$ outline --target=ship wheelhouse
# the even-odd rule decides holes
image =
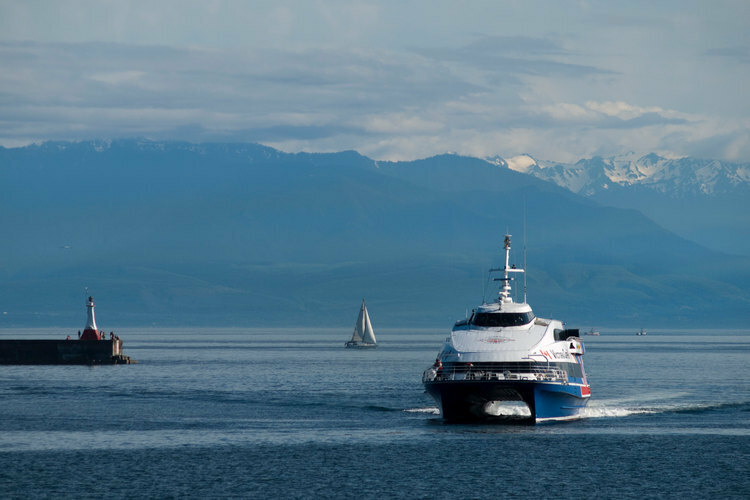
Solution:
[[[527,325],[533,322],[535,317],[532,311],[526,312],[475,312],[469,320],[469,324],[480,327],[514,327]]]
[[[485,303],[472,312],[469,317],[461,321],[457,322],[454,328],[465,329],[507,328],[530,327],[534,322],[536,317],[529,305],[525,303],[503,302],[495,302],[493,303]]]

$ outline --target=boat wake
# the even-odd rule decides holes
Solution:
[[[633,402],[629,404],[622,400],[591,402],[586,408],[582,409],[580,415],[581,419],[618,418],[641,415],[680,413],[700,413],[719,410],[737,408],[744,408],[750,412],[750,401],[742,402],[716,403],[658,403],[654,404],[646,401]],[[491,416],[498,417],[530,417],[530,411],[527,406],[520,404],[510,404],[506,402],[492,402],[485,407],[485,411]],[[422,408],[410,408],[402,411],[409,413],[432,415],[439,415],[439,409],[435,407],[426,407]]]
[[[491,402],[485,406],[484,411],[489,415],[496,417],[519,417],[526,418],[531,417],[531,413],[529,409],[525,404],[521,403],[495,402]]]
[[[592,404],[580,412],[580,416],[585,419],[592,418],[619,418],[643,414],[659,413],[659,411],[653,408],[621,407],[616,406],[596,405]]]
[[[488,404],[485,410],[490,416],[497,417],[530,417],[530,410],[524,405],[513,405],[505,403],[501,404],[496,402],[493,402]],[[424,407],[422,408],[414,408],[404,409],[403,412],[410,413],[432,415],[439,416],[440,412],[438,407]]]
[[[750,406],[750,402],[701,403],[683,402],[685,403],[666,403],[634,402],[634,404],[623,405],[623,403],[602,401],[604,402],[593,402],[580,413],[583,418],[609,418],[613,417],[617,418],[638,415],[661,414],[688,413],[701,413],[726,409],[747,407]]]
[[[439,409],[436,407],[426,407],[422,408],[416,408],[404,409],[403,411],[407,413],[417,413],[435,415],[439,415]]]

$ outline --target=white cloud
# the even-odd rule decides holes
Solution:
[[[376,115],[364,118],[363,127],[366,131],[383,134],[405,133],[414,134],[437,133],[446,129],[446,126],[438,120],[427,117],[423,117],[408,113],[388,113],[386,114]]]
[[[629,5],[544,3],[545,16],[538,16],[536,2],[405,3],[326,1],[315,2],[225,1],[106,2],[63,0],[39,7],[35,2],[7,2],[0,6],[0,144],[8,146],[45,139],[83,139],[141,135],[166,139],[259,141],[288,150],[326,151],[356,149],[377,159],[409,159],[451,151],[478,156],[513,156],[528,152],[538,158],[571,161],[594,154],[660,151],[739,160],[750,159],[749,104],[742,83],[750,80],[750,66],[742,62],[748,50],[731,35],[744,26],[733,4],[706,9],[667,2],[649,9],[648,15]],[[666,31],[655,19],[666,18],[679,5],[681,18]]]
[[[93,80],[111,85],[134,84],[140,84],[146,73],[142,71],[118,71],[114,72],[104,72],[91,74],[89,78]]]
[[[615,101],[599,102],[589,101],[584,104],[587,108],[606,115],[628,120],[650,113],[664,114],[665,111],[659,107],[641,107],[629,104],[622,101]]]
[[[594,121],[599,117],[590,107],[569,103],[555,103],[548,105],[542,106],[540,110],[554,119],[558,121],[565,122],[590,121]]]

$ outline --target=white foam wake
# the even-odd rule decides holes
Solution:
[[[581,418],[619,418],[639,414],[658,413],[658,410],[641,408],[634,408],[591,405],[586,407],[580,413]]]
[[[484,410],[488,415],[508,417],[530,417],[531,413],[528,407],[524,403],[502,402],[494,401],[496,402],[491,402],[484,406]]]
[[[620,418],[637,415],[643,415],[690,411],[704,411],[721,407],[723,404],[703,402],[699,403],[691,402],[667,402],[668,397],[662,397],[660,402],[654,402],[659,398],[655,396],[635,399],[616,399],[593,401],[580,411],[579,417],[584,418]],[[530,410],[526,405],[520,402],[497,401],[489,403],[483,409],[488,415],[502,417],[530,417]],[[407,408],[402,411],[409,413],[436,415],[440,414],[438,407]],[[670,394],[675,397],[680,395]]]
[[[439,415],[439,409],[436,407],[427,407],[423,408],[419,408],[405,409],[404,412],[411,413],[419,413],[430,414]]]

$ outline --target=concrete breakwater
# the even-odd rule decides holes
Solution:
[[[133,364],[138,362],[122,354],[122,343],[121,339],[99,340],[22,340],[0,340],[0,364],[11,365],[58,364],[85,364],[89,365],[110,364]]]

